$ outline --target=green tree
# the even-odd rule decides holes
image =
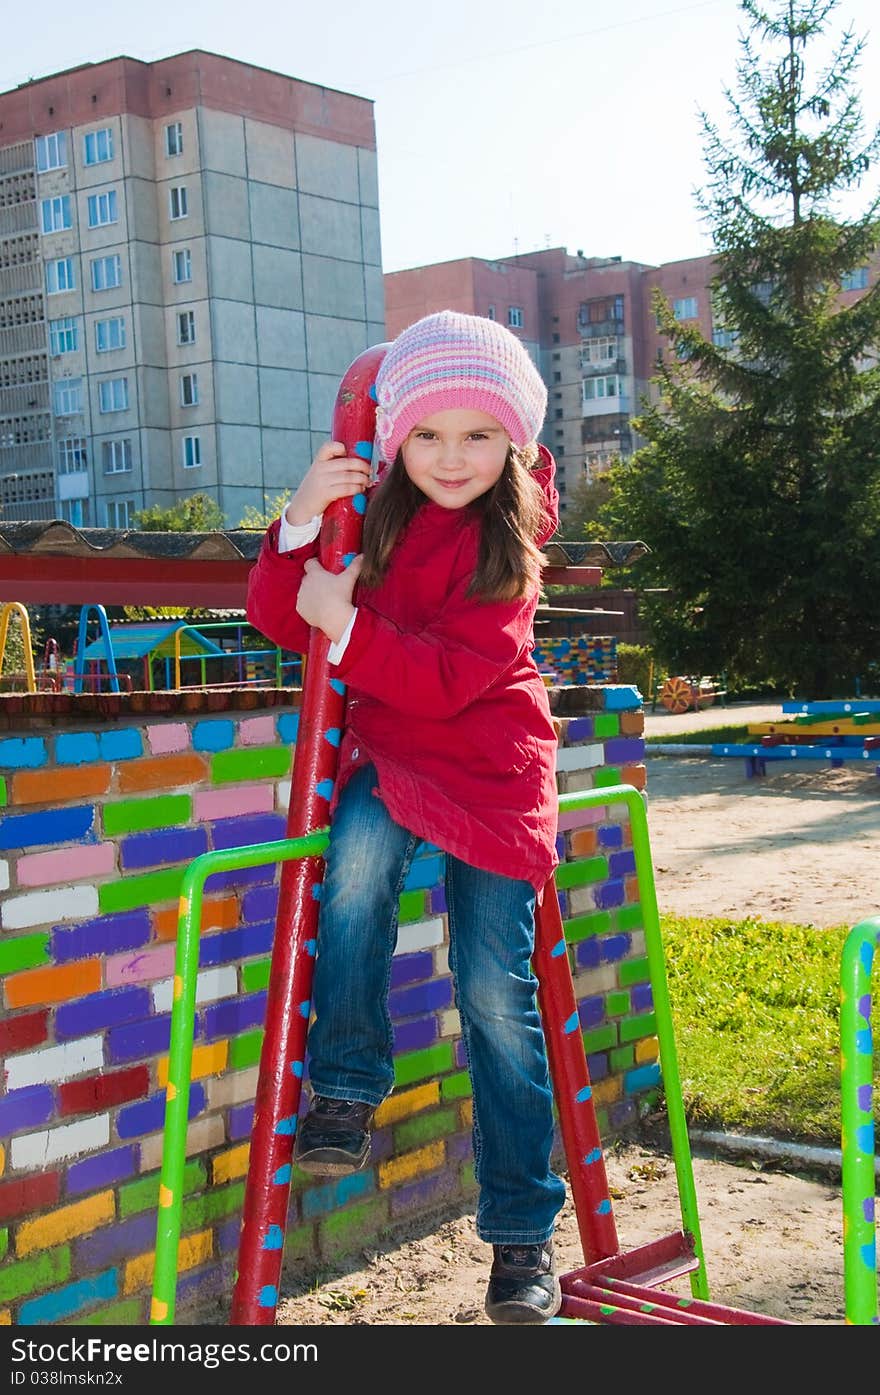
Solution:
[[[225,525],[224,514],[215,500],[205,493],[199,491],[170,506],[155,505],[134,515],[135,526],[142,531],[203,532],[222,530]]]
[[[860,217],[842,217],[841,198],[859,187],[880,152],[880,131],[865,139],[855,78],[864,44],[847,29],[811,80],[806,73],[839,0],[778,0],[769,8],[741,0],[749,25],[740,35],[737,92],[725,91],[732,124],[726,137],[702,114],[707,183],[697,200],[713,234],[716,273],[712,284],[715,342],[674,319],[668,301],[654,300],[669,349],[657,379],[659,398],[633,423],[648,443],[612,475],[612,499],[592,535],[642,537],[652,550],[640,563],[639,584],[664,588],[644,603],[661,657],[687,671],[727,671],[735,682],[772,682],[807,699],[841,695],[880,658],[880,374],[874,353],[880,342],[880,282],[849,306],[840,300],[843,279],[869,263],[880,242],[876,193]]]
[[[288,490],[271,497],[264,494],[264,507],[261,511],[253,505],[248,505],[245,509],[239,526],[246,529],[265,530],[275,519],[279,517],[290,500],[292,491]]]
[[[571,493],[563,521],[560,525],[559,534],[572,541],[583,539],[590,525],[600,518],[603,507],[607,504],[611,494],[611,487],[606,473],[591,480],[585,473],[578,481]]]

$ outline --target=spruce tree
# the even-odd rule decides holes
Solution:
[[[702,114],[707,182],[697,201],[713,235],[715,276],[712,283],[714,342],[674,319],[669,303],[658,296],[654,306],[670,348],[658,373],[659,396],[633,424],[648,443],[614,471],[612,498],[594,535],[640,537],[653,551],[639,563],[638,584],[656,589],[644,602],[661,657],[678,672],[726,672],[735,686],[772,684],[808,700],[880,688],[880,282],[850,305],[840,299],[848,277],[871,263],[880,242],[876,191],[861,216],[848,219],[841,214],[840,197],[873,176],[880,131],[865,139],[856,82],[864,42],[847,29],[811,79],[811,62],[839,0],[777,0],[769,6],[741,0],[749,24],[741,34],[736,91],[724,90],[731,119],[727,136]]]

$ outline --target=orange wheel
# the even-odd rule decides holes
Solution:
[[[664,683],[660,691],[659,697],[662,704],[667,710],[673,713],[682,713],[694,706],[694,697],[693,686],[689,680],[681,676],[668,678]]]

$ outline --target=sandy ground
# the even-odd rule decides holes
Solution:
[[[648,756],[649,826],[661,913],[744,915],[832,926],[880,914],[880,782],[873,768],[769,768],[767,777],[747,780],[742,761],[698,757]],[[694,1149],[693,1167],[709,1290],[713,1301],[802,1324],[844,1324],[842,1213],[839,1180],[835,1175],[788,1171],[757,1156],[733,1161]],[[489,1325],[482,1306],[492,1249],[475,1237],[472,1214],[440,1214],[395,1243],[368,1250],[333,1268],[287,1275],[277,1317],[278,1325]],[[620,1248],[626,1251],[677,1230],[681,1224],[675,1170],[669,1154],[653,1145],[633,1143],[607,1152],[605,1162]],[[780,719],[779,705],[761,704],[674,716],[661,711],[646,716],[646,733],[675,737],[684,731],[731,722]],[[556,1232],[558,1267],[563,1274],[579,1269],[585,1261],[570,1194]],[[673,1293],[690,1293],[687,1277],[666,1285]]]

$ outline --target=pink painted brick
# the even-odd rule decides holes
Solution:
[[[208,822],[212,820],[270,811],[274,810],[274,785],[269,782],[264,784],[244,785],[194,793],[193,802],[194,821],[199,822]]]
[[[607,807],[599,807],[589,808],[563,813],[558,816],[558,831],[562,832],[571,829],[575,829],[602,822],[607,818]]]
[[[176,752],[186,749],[190,746],[191,735],[190,728],[184,723],[164,723],[147,726],[147,735],[151,751],[156,755]]]
[[[267,744],[272,744],[276,739],[275,718],[272,714],[241,720],[239,724],[240,743],[244,746]]]
[[[176,945],[173,941],[161,946],[145,951],[108,957],[105,964],[106,986],[110,988],[137,982],[146,982],[166,977],[174,971]]]
[[[42,887],[83,880],[114,873],[117,849],[115,843],[107,842],[102,844],[87,846],[80,845],[61,850],[27,855],[19,858],[16,867],[17,879],[20,887]]]

